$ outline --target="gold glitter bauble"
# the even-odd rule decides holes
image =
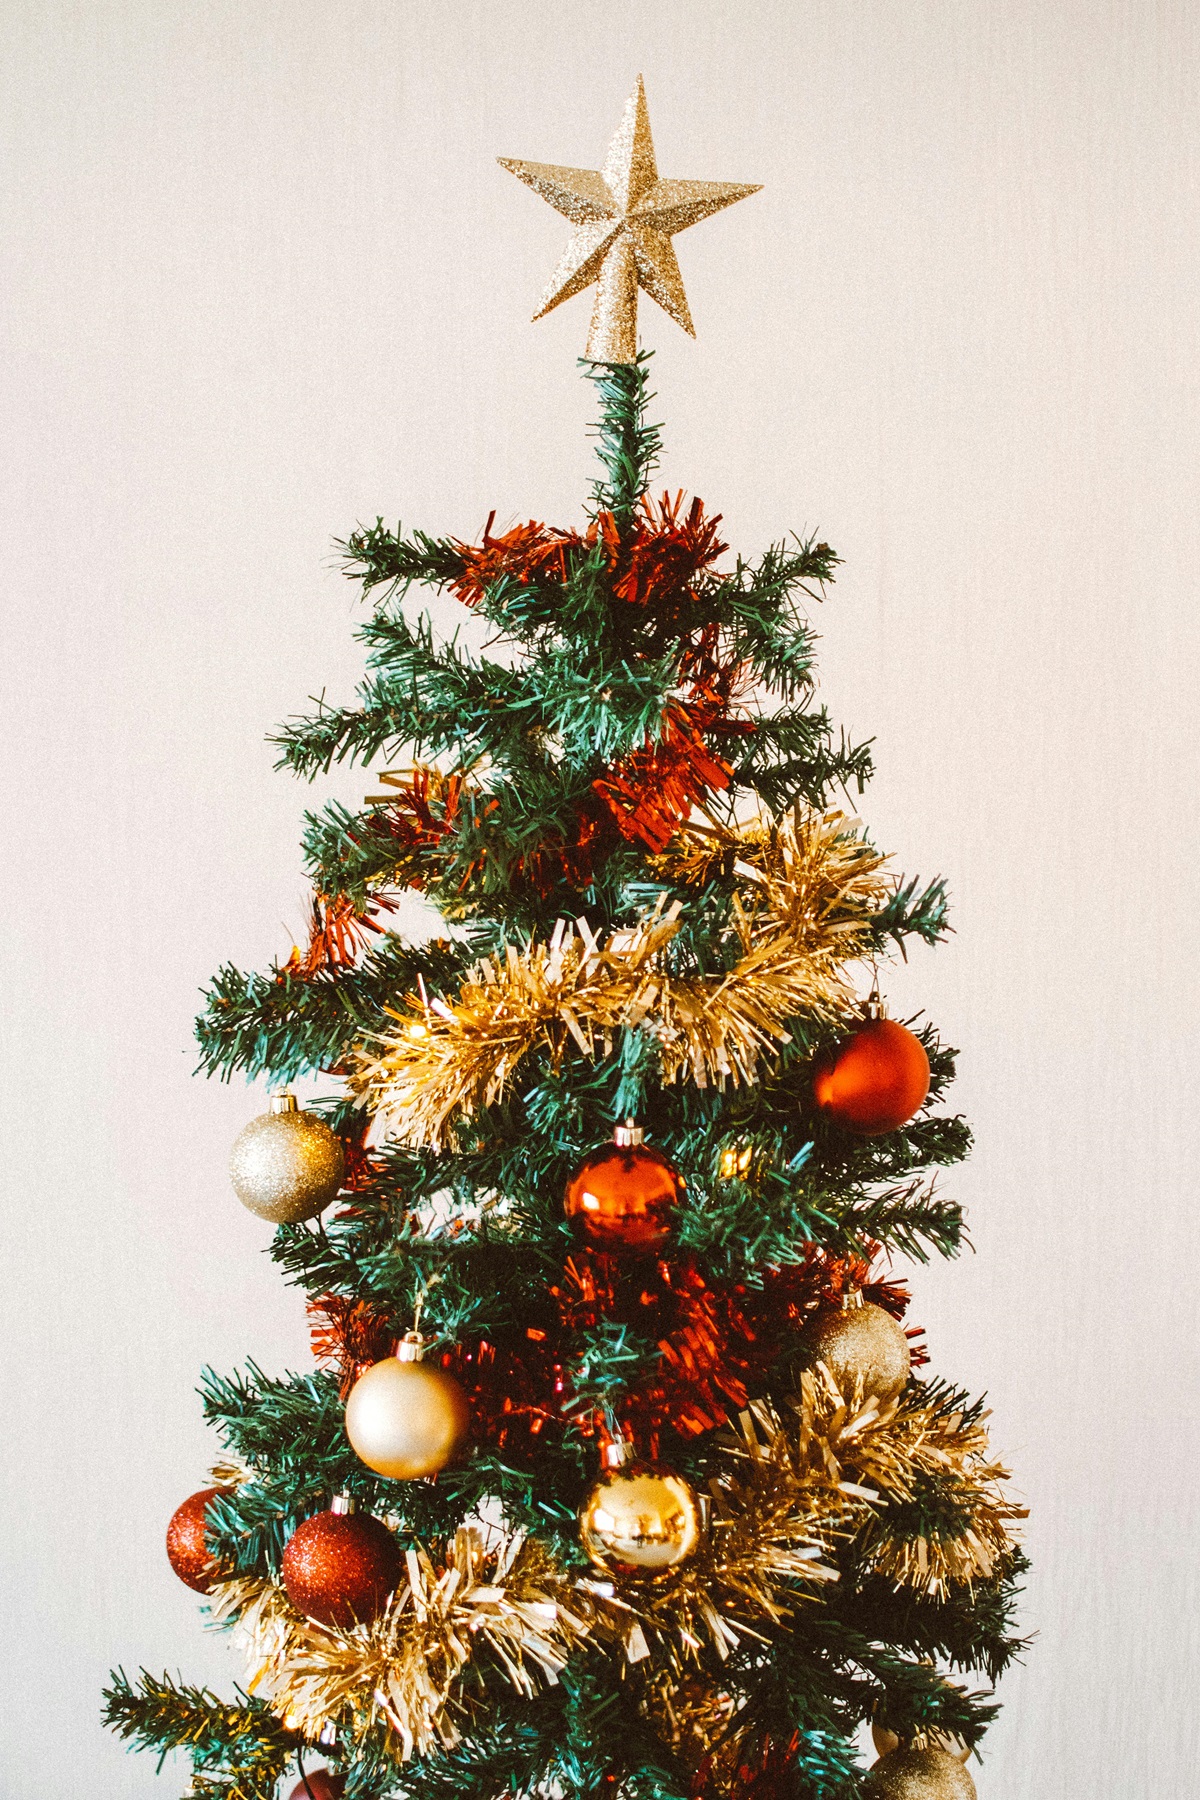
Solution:
[[[885,1310],[873,1304],[863,1302],[840,1309],[831,1309],[819,1314],[803,1334],[817,1361],[824,1363],[842,1391],[848,1395],[857,1389],[864,1395],[887,1401],[899,1395],[908,1380],[911,1364],[909,1342],[901,1325]]]
[[[608,1573],[629,1576],[652,1576],[676,1567],[694,1552],[702,1536],[698,1502],[690,1485],[679,1476],[652,1465],[634,1462],[605,1472],[589,1492],[580,1513],[581,1543],[593,1564]]]
[[[921,1735],[928,1740],[929,1745],[943,1750],[957,1757],[960,1762],[966,1762],[971,1753],[970,1746],[957,1737],[945,1732],[927,1729]],[[877,1756],[882,1757],[904,1745],[899,1735],[886,1727],[873,1721],[871,1727],[872,1739]]]
[[[412,1479],[437,1473],[454,1459],[466,1441],[470,1422],[469,1406],[460,1386],[451,1374],[417,1360],[421,1342],[413,1336],[401,1343],[399,1354],[385,1358],[365,1371],[352,1388],[345,1410],[345,1429],[354,1451],[367,1466],[390,1479]]]
[[[337,1195],[344,1173],[344,1153],[341,1141],[321,1117],[298,1108],[293,1094],[274,1096],[272,1111],[250,1122],[234,1141],[229,1168],[237,1198],[253,1213],[276,1224],[295,1223],[316,1217]]]
[[[869,1772],[864,1789],[866,1800],[977,1800],[977,1791],[971,1775],[957,1757],[942,1749],[899,1748],[890,1752],[879,1760]]]

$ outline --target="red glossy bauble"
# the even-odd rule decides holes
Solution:
[[[635,1126],[618,1127],[614,1141],[591,1152],[573,1176],[565,1192],[565,1213],[584,1242],[597,1249],[613,1252],[650,1252],[659,1248],[670,1239],[673,1212],[684,1186],[682,1179],[663,1153],[641,1141],[641,1133]]]
[[[208,1503],[215,1498],[233,1492],[228,1487],[209,1487],[192,1495],[177,1508],[168,1525],[166,1536],[166,1551],[173,1570],[182,1581],[197,1592],[208,1593],[215,1582],[221,1579],[224,1573],[212,1554],[206,1540]]]
[[[344,1794],[346,1777],[332,1774],[326,1768],[306,1772],[307,1787],[302,1780],[291,1791],[287,1800],[340,1800]]]
[[[377,1617],[400,1578],[401,1556],[394,1535],[374,1517],[330,1510],[306,1519],[294,1532],[283,1552],[282,1573],[288,1596],[296,1610],[319,1623],[345,1628]]]
[[[928,1094],[930,1075],[928,1057],[918,1037],[887,1017],[870,1019],[817,1067],[812,1086],[818,1106],[845,1127],[864,1136],[880,1135],[896,1129],[915,1116]]]

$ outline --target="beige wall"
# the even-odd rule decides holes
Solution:
[[[762,180],[765,192],[680,240],[699,342],[644,307],[668,445],[665,478],[703,494],[745,550],[793,527],[817,527],[847,559],[825,612],[824,692],[839,718],[876,737],[880,774],[863,810],[906,869],[951,877],[958,936],[894,976],[896,1002],[927,1007],[963,1052],[960,1100],[979,1131],[974,1161],[945,1184],[968,1204],[976,1255],[914,1276],[936,1368],[986,1390],[1033,1512],[1027,1622],[1041,1637],[988,1746],[981,1800],[1151,1800],[1194,1791],[1196,1760],[1196,752],[1198,347],[1197,10],[1188,0],[719,0],[456,4],[451,0],[8,0],[3,29],[5,375],[6,813],[15,830],[4,893],[4,1441],[9,1481],[0,1793],[8,1800],[175,1795],[184,1783],[100,1736],[97,1692],[110,1662],[176,1667],[228,1689],[236,1672],[161,1554],[166,1516],[201,1481],[211,1448],[191,1392],[202,1362],[304,1366],[302,1307],[261,1255],[266,1236],[227,1190],[226,1147],[261,1097],[192,1080],[195,991],[222,958],[262,966],[304,920],[296,837],[307,794],[273,772],[264,732],[318,689],[347,697],[356,673],[353,594],[333,569],[330,538],[376,514],[470,535],[487,516],[573,519],[588,475],[588,397],[576,374],[588,303],[526,322],[563,239],[563,224],[493,163],[496,153],[595,165],[637,71],[645,73],[663,173]],[[311,796],[362,794],[362,778],[339,776]]]

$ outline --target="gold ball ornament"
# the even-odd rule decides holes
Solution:
[[[272,1096],[272,1110],[247,1124],[236,1139],[230,1157],[230,1175],[239,1200],[254,1214],[275,1224],[296,1223],[316,1217],[337,1195],[344,1173],[344,1150],[339,1138],[322,1118],[298,1107],[294,1094],[283,1093]]]
[[[634,1577],[654,1577],[675,1568],[694,1554],[703,1532],[697,1495],[683,1478],[653,1464],[628,1460],[628,1447],[618,1443],[608,1454],[609,1467],[589,1491],[580,1513],[581,1544],[592,1563],[605,1573]]]
[[[957,1757],[960,1762],[966,1762],[971,1754],[971,1746],[952,1734],[934,1729],[927,1729],[921,1734],[927,1741],[929,1747],[939,1748]],[[882,1757],[901,1747],[911,1747],[898,1734],[873,1720],[871,1727],[871,1736],[877,1756]]]
[[[345,1410],[345,1429],[351,1445],[360,1459],[377,1473],[391,1479],[415,1479],[437,1473],[455,1459],[466,1442],[470,1421],[469,1405],[459,1383],[448,1372],[421,1362],[425,1344],[418,1333],[409,1333],[393,1355],[367,1369],[352,1388]]]
[[[864,1800],[977,1800],[977,1791],[972,1777],[958,1757],[940,1748],[913,1748],[903,1747],[891,1751],[877,1762],[869,1772],[864,1788]]]
[[[855,1292],[842,1307],[821,1312],[805,1331],[805,1340],[817,1360],[825,1364],[842,1392],[847,1395],[855,1391],[885,1401],[895,1398],[905,1386],[911,1370],[911,1353],[907,1337],[901,1325],[885,1310],[864,1300]]]

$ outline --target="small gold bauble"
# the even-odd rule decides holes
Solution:
[[[229,1165],[234,1188],[241,1202],[256,1215],[277,1224],[300,1222],[317,1216],[335,1198],[344,1175],[344,1153],[341,1141],[321,1117],[298,1108],[293,1094],[274,1096],[272,1111],[248,1123],[234,1142]]]
[[[701,1518],[696,1496],[687,1482],[677,1475],[648,1464],[634,1462],[606,1471],[590,1490],[580,1513],[581,1542],[593,1565],[609,1573],[630,1576],[654,1576],[675,1567],[693,1554],[701,1537]]]
[[[966,1762],[971,1753],[970,1746],[961,1739],[949,1733],[933,1729],[928,1729],[919,1734],[928,1746],[939,1748],[957,1757],[959,1761]],[[874,1721],[871,1725],[872,1739],[877,1756],[882,1757],[902,1746],[904,1742],[897,1733]]]
[[[859,1299],[858,1303],[820,1313],[806,1331],[804,1336],[816,1359],[826,1365],[842,1392],[848,1396],[855,1391],[886,1401],[898,1396],[908,1380],[911,1364],[909,1341],[901,1326],[885,1309]]]
[[[401,1345],[399,1355],[387,1357],[366,1370],[352,1388],[345,1410],[345,1429],[354,1451],[367,1466],[389,1479],[413,1479],[437,1473],[454,1459],[466,1441],[471,1416],[465,1395],[453,1375],[412,1358],[419,1353],[420,1341],[413,1335]]]
[[[977,1800],[977,1791],[971,1775],[957,1757],[940,1748],[898,1748],[883,1756],[869,1772],[864,1789],[866,1800]]]

